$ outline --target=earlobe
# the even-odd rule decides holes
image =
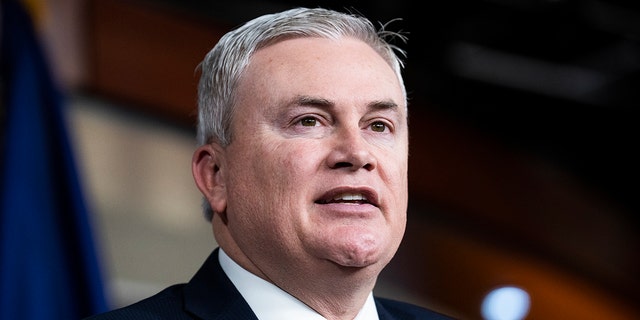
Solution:
[[[225,186],[223,157],[222,150],[216,149],[211,143],[200,147],[194,152],[192,160],[192,172],[196,185],[207,200],[215,213],[224,213],[226,209],[226,190]]]

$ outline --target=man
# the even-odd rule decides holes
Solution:
[[[405,231],[408,191],[408,131],[406,94],[401,74],[401,61],[385,37],[401,35],[377,29],[365,18],[323,9],[299,8],[259,17],[226,34],[203,60],[199,91],[198,149],[194,153],[192,166],[195,182],[204,196],[204,207],[219,246],[189,283],[176,285],[138,303],[98,316],[93,319],[445,319],[442,315],[413,305],[373,297],[372,292],[379,274],[395,254]]]

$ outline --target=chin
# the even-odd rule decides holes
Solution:
[[[363,268],[382,263],[385,264],[389,260],[386,253],[387,248],[381,245],[385,242],[380,239],[370,238],[366,238],[364,239],[359,239],[356,241],[349,241],[338,245],[334,257],[334,262],[345,267],[352,267]]]

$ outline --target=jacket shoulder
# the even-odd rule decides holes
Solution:
[[[86,320],[153,320],[170,319],[193,319],[184,310],[183,297],[183,293],[184,284],[178,284],[167,288],[154,295],[127,306],[116,309],[83,319]]]
[[[455,320],[453,318],[438,312],[413,304],[405,302],[384,298],[376,297],[376,304],[378,311],[381,320],[386,319],[409,320],[411,319],[416,320],[418,319],[423,320]]]

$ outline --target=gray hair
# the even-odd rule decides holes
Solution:
[[[234,110],[235,89],[254,52],[260,49],[285,39],[305,37],[317,37],[333,39],[348,37],[359,39],[373,48],[394,70],[402,87],[406,103],[406,91],[401,73],[403,62],[399,54],[404,58],[405,52],[390,42],[396,38],[406,42],[405,36],[400,33],[385,30],[386,25],[382,25],[377,30],[371,21],[359,15],[318,8],[295,8],[286,11],[260,16],[225,34],[205,57],[199,66],[201,73],[198,89],[198,108],[197,141],[198,145],[215,142],[224,147],[232,142],[231,126]],[[206,200],[204,206],[206,218],[210,220],[213,213]]]

